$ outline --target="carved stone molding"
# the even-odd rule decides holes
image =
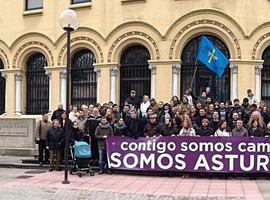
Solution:
[[[0,71],[2,77],[6,79],[7,82],[7,73],[3,72]]]
[[[52,79],[52,72],[50,71],[45,71],[45,74],[50,78],[48,79]]]
[[[117,67],[112,67],[110,70],[111,77],[112,76],[117,76],[117,75],[119,71]]]
[[[18,81],[22,81],[23,77],[23,73],[21,72],[16,72],[15,75],[15,80]]]
[[[261,69],[262,71],[263,65],[262,64],[258,64],[256,65],[255,66],[255,74],[260,75],[261,73]]]
[[[151,71],[151,75],[155,75],[156,73],[156,65],[154,65],[150,64],[149,67],[149,68]]]
[[[53,67],[54,63],[53,55],[52,53],[48,46],[41,42],[37,41],[30,41],[32,42],[28,42],[22,45],[16,53],[13,60],[13,68],[16,68],[16,64],[18,57],[24,49],[30,46],[35,46],[35,45],[45,48],[48,54],[48,57],[49,55],[52,63],[51,64]]]
[[[65,70],[61,71],[60,72],[60,78],[62,79],[66,79],[67,77],[67,71]]]
[[[230,66],[229,66],[231,70],[232,74],[238,74],[238,65],[236,64],[230,64]]]
[[[237,38],[228,27],[221,23],[214,20],[199,20],[192,22],[183,27],[177,34],[174,38],[172,43],[170,47],[169,55],[169,59],[172,59],[173,57],[173,52],[176,44],[180,36],[187,30],[195,26],[204,24],[208,24],[214,26],[216,26],[223,29],[230,35],[234,42],[236,46],[237,50],[237,56],[240,60],[241,56],[241,50],[239,42]]]
[[[103,53],[101,48],[96,41],[88,37],[80,36],[81,37],[76,37],[72,39],[71,40],[71,44],[78,41],[85,41],[89,42],[95,46],[98,50],[101,58],[101,62],[103,62],[104,58],[103,57]],[[59,66],[60,64],[61,66],[61,62],[65,49],[66,51],[66,43],[63,48],[62,46],[62,48],[59,54],[57,62]]]
[[[96,76],[99,77],[101,77],[101,69],[99,68],[94,68],[95,73],[96,71]]]
[[[117,38],[110,48],[108,56],[108,60],[106,61],[111,62],[112,60],[112,53],[114,50],[117,44],[122,40],[130,36],[140,36],[144,37],[153,44],[154,47],[156,52],[157,57],[156,58],[158,61],[160,58],[160,53],[157,45],[153,38],[147,34],[139,31],[131,31],[133,32],[129,32],[124,34]]]
[[[9,60],[7,55],[2,48],[1,50],[0,48],[0,54],[2,54],[3,55],[5,60],[7,64],[6,69],[9,68]]]
[[[256,56],[256,52],[258,47],[262,41],[268,39],[270,37],[270,33],[267,33],[265,34],[258,39],[254,46],[252,50],[252,59],[256,59],[255,56]]]
[[[179,64],[173,64],[172,67],[172,73],[175,74],[179,74],[179,73],[181,69],[181,65]]]

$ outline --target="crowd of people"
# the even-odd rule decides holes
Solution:
[[[99,165],[100,169],[99,174],[106,172],[112,174],[107,165],[106,148],[106,138],[109,136],[122,136],[134,138],[143,137],[172,136],[229,136],[270,137],[270,113],[263,101],[258,102],[249,88],[247,91],[247,97],[243,99],[241,105],[239,99],[234,99],[233,101],[219,102],[215,100],[211,93],[211,89],[208,86],[205,91],[199,96],[195,96],[190,89],[186,91],[185,95],[180,99],[175,95],[168,104],[161,101],[157,102],[154,98],[150,98],[146,95],[140,100],[136,95],[136,91],[132,90],[129,97],[125,101],[123,108],[112,102],[87,106],[83,104],[80,109],[76,106],[69,106],[69,111],[64,111],[62,102],[58,105],[58,109],[54,111],[49,122],[49,114],[44,114],[42,120],[37,123],[37,139],[39,146],[39,161],[41,165],[50,160],[50,171],[52,171],[54,166],[59,170],[59,162],[64,145],[64,128],[67,122],[71,132],[70,142],[82,140],[91,143],[92,159],[92,164]],[[45,154],[45,161],[42,155],[46,148],[50,151]]]

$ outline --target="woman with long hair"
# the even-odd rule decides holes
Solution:
[[[253,111],[251,114],[249,121],[247,124],[247,129],[253,128],[252,127],[252,122],[253,124],[254,120],[257,120],[258,122],[259,127],[262,129],[266,128],[265,127],[265,124],[262,117],[261,113],[258,111]]]
[[[225,120],[221,120],[218,125],[218,128],[215,132],[214,136],[227,136],[225,137],[231,136],[231,132],[230,128]]]
[[[196,133],[192,126],[192,122],[191,119],[185,119],[183,123],[183,128],[180,130],[179,135],[180,136],[195,136],[196,134]]]

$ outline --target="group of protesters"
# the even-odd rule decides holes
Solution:
[[[270,113],[263,101],[258,102],[249,88],[246,95],[241,104],[239,98],[232,101],[220,102],[214,100],[211,90],[208,86],[200,96],[195,96],[191,89],[187,90],[181,99],[174,95],[168,104],[161,101],[157,102],[154,98],[150,98],[146,95],[141,99],[136,96],[136,91],[132,90],[121,108],[113,102],[106,103],[102,105],[98,103],[95,105],[82,105],[80,109],[75,105],[69,106],[69,111],[64,111],[62,102],[58,104],[58,109],[54,111],[49,122],[49,114],[44,114],[42,120],[37,123],[37,139],[39,146],[39,161],[41,165],[50,160],[50,172],[55,164],[56,170],[60,170],[59,165],[59,161],[61,157],[61,152],[64,146],[64,127],[67,122],[70,127],[70,143],[77,141],[83,140],[91,144],[92,157],[91,161],[93,165],[99,165],[100,169],[99,174],[105,173],[105,169],[109,175],[112,172],[107,168],[106,147],[106,138],[109,136],[119,136],[135,138],[142,137],[177,136],[237,136],[266,137],[270,136]],[[46,150],[44,162],[43,153],[45,149],[49,149],[49,154]],[[56,163],[53,161],[56,156]]]

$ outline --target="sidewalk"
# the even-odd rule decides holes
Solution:
[[[84,175],[81,179],[77,175],[69,176],[70,184],[64,185],[62,183],[64,172],[48,172],[26,176],[10,181],[0,182],[0,189],[1,195],[0,199],[31,199],[35,197],[36,200],[63,199],[67,200],[82,199],[90,199],[101,200],[106,199],[117,200],[121,199],[126,200],[160,200],[168,199],[172,200],[187,199],[216,199],[221,200],[230,199],[257,200],[270,199],[269,191],[270,185],[269,181],[232,180],[187,178],[173,177],[175,178],[163,177],[157,177],[134,175],[123,175],[119,174],[109,175],[96,175],[92,177]]]
[[[34,160],[34,158],[32,157],[24,157],[8,156],[0,156],[0,167],[27,167],[34,166],[32,167],[36,166],[37,168],[38,164],[26,164],[21,161],[26,160]]]
[[[105,199],[142,200],[154,200],[169,199],[173,200],[184,199],[216,199],[221,200],[225,199],[252,200],[270,200],[270,181],[263,178],[256,180],[244,180],[240,179],[226,180],[218,178],[203,177],[203,178],[192,177],[190,178],[157,176],[133,175],[125,173],[119,173],[111,175],[96,175],[92,177],[85,175],[81,178],[76,175],[69,175],[70,184],[64,186],[62,182],[64,175],[64,171],[58,172],[55,171],[51,172],[36,170],[41,173],[32,173],[35,171],[29,171],[30,173],[12,175],[15,171],[24,170],[15,168],[40,168],[37,164],[24,164],[21,160],[34,158],[26,157],[0,156],[0,199],[23,199],[27,200],[35,197],[36,200],[48,200],[57,198],[67,200],[72,199],[90,199],[101,200]],[[6,166],[14,169],[5,169]],[[9,176],[16,177],[11,180]]]

